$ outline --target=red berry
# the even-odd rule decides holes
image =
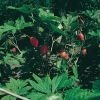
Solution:
[[[38,39],[34,37],[30,37],[30,41],[32,45],[32,46],[37,47],[38,47]]]
[[[84,41],[84,35],[81,33],[78,34],[78,38],[80,41]]]
[[[63,57],[67,54],[66,53],[65,51],[60,51],[61,56]]]
[[[66,53],[64,57],[65,60],[69,59],[68,58],[68,53]]]
[[[40,50],[41,54],[46,54],[48,49],[47,45],[42,45]]]
[[[82,55],[85,56],[87,52],[87,49],[85,48],[83,49],[82,50]]]
[[[68,58],[68,53],[63,50],[59,50],[61,51],[59,52],[64,59],[67,60]]]
[[[16,48],[12,48],[12,53],[15,53],[16,52]]]

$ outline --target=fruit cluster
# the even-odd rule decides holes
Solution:
[[[30,37],[30,43],[33,45],[31,46],[38,47],[39,41],[38,43],[38,39],[34,37]],[[47,45],[42,45],[40,49],[40,53],[42,54],[46,54],[48,49]]]
[[[35,37],[30,37],[30,41],[31,45],[35,47],[36,49],[38,47],[39,43],[38,39]],[[44,44],[44,46],[43,44],[40,48],[40,53],[42,54],[46,54],[48,50],[48,46]],[[59,50],[61,51],[59,52],[62,57],[66,60],[68,59],[68,53],[63,50]],[[78,36],[78,38],[81,42],[84,41],[84,35],[81,33],[80,33],[76,36]],[[82,54],[85,55],[86,53],[86,49],[84,49],[83,51],[82,49]],[[13,48],[12,51],[14,54],[16,52],[16,48]]]

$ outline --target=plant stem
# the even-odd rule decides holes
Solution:
[[[22,100],[30,100],[26,98],[16,94],[8,91],[4,89],[0,88],[0,91],[5,93],[8,94],[12,95],[13,96]]]

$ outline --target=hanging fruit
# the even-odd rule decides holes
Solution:
[[[78,36],[78,38],[81,42],[84,41],[84,37],[83,33],[79,33]]]
[[[47,45],[42,45],[40,49],[41,54],[46,54],[48,49]]]
[[[68,59],[68,53],[63,50],[59,50],[61,51],[59,52],[62,57],[66,60]]]
[[[12,53],[15,53],[16,52],[16,48],[12,48]]]
[[[32,46],[37,47],[38,47],[38,39],[34,37],[30,37],[30,41],[32,45]]]
[[[83,48],[82,51],[81,51],[83,56],[85,56],[87,53],[87,49],[85,48]]]

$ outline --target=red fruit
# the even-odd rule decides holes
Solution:
[[[68,58],[68,53],[64,52],[66,51],[60,50],[60,52],[59,52],[64,59],[67,60]]]
[[[60,53],[63,58],[66,54],[66,52],[62,50],[61,49]]]
[[[64,57],[65,60],[69,59],[68,58],[68,53],[66,53]]]
[[[87,52],[86,48],[82,49],[82,55],[85,56]]]
[[[38,39],[34,37],[30,37],[30,41],[32,45],[32,46],[37,47],[38,47]]]
[[[81,33],[78,34],[78,38],[80,41],[84,41],[84,35]]]
[[[16,52],[16,48],[12,48],[12,53],[15,53]]]
[[[47,45],[42,45],[40,50],[41,54],[46,54],[48,49]]]

